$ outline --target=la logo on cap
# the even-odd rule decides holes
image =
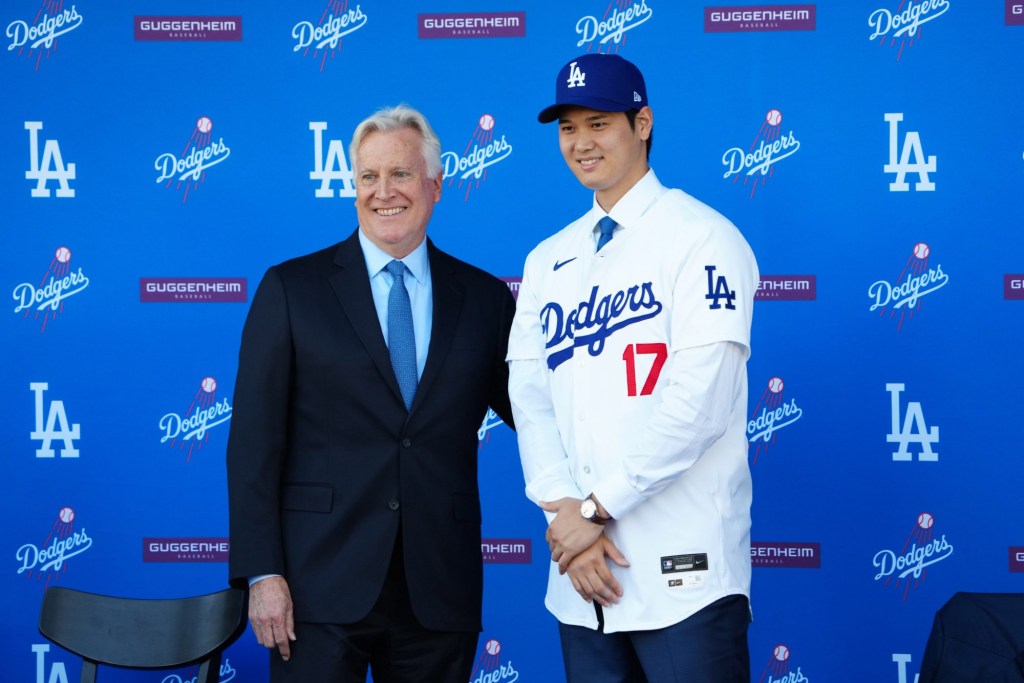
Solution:
[[[570,63],[569,77],[567,81],[567,88],[580,87],[585,87],[585,80],[586,74],[582,72],[575,61]]]

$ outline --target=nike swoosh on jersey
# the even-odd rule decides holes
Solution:
[[[553,271],[559,270],[560,268],[577,259],[579,257],[574,257],[560,262],[556,261],[553,267]]]

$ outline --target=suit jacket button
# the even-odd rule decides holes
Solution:
[[[411,447],[412,443],[412,440],[408,438],[404,438],[401,444],[405,447]]]
[[[390,510],[395,511],[399,509],[400,505],[399,501],[393,499],[389,501],[387,505]]]

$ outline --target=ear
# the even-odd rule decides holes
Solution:
[[[653,127],[653,112],[649,106],[644,106],[637,114],[635,118],[635,126],[640,135],[641,139],[645,141],[649,138]]]
[[[439,172],[437,176],[433,179],[434,191],[434,202],[436,203],[440,201],[442,188],[443,174]]]

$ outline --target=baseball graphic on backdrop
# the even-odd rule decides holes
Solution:
[[[766,117],[766,121],[769,125],[776,126],[780,125],[782,119],[782,115],[780,111],[776,109],[772,109],[767,112]]]
[[[783,380],[779,377],[776,376],[771,378],[768,383],[768,387],[771,392],[777,394],[783,390],[784,384]]]
[[[498,654],[500,652],[501,648],[500,642],[494,639],[492,639],[487,641],[485,645],[485,649],[488,654],[493,656]]]
[[[479,120],[479,127],[483,130],[487,131],[492,130],[495,124],[495,118],[489,114],[483,114]]]
[[[924,512],[919,515],[918,520],[918,525],[923,529],[929,529],[933,526],[934,520],[931,514]]]
[[[61,246],[56,250],[55,255],[56,260],[61,263],[68,263],[71,257],[71,253],[69,249],[65,246]]]
[[[209,133],[212,129],[212,120],[205,116],[198,119],[196,127],[201,133]]]
[[[212,393],[215,391],[217,384],[214,378],[207,376],[202,380],[201,385],[202,390],[208,393]]]
[[[60,509],[58,516],[61,522],[66,523],[70,523],[73,521],[75,514],[73,509],[69,507],[65,506]]]
[[[914,255],[919,259],[925,259],[929,255],[930,251],[929,246],[925,243],[921,242],[916,244],[914,248]]]
[[[782,644],[779,645],[774,648],[774,654],[775,658],[779,661],[786,661],[789,657],[790,653],[788,647]]]

